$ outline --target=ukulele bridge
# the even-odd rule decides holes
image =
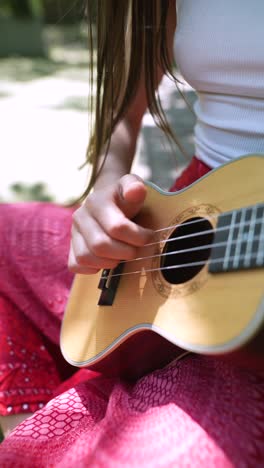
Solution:
[[[102,290],[98,303],[99,306],[110,306],[113,304],[118,287],[123,269],[124,269],[124,262],[120,262],[114,269],[104,269],[103,271],[97,288]]]

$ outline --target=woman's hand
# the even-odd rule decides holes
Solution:
[[[104,268],[113,268],[122,260],[129,260],[137,257],[137,248],[146,244],[150,239],[153,232],[138,225],[131,220],[140,210],[143,205],[146,195],[146,188],[142,180],[137,176],[129,174],[124,176],[117,182],[103,189],[96,190],[88,196],[83,205],[73,213],[72,238],[68,266],[73,273],[93,274]]]

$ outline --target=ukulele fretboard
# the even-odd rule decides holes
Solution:
[[[256,268],[260,268],[264,266],[264,204],[259,204],[252,206],[243,208],[225,213],[219,216],[214,238],[209,265],[209,272],[214,273],[228,271],[249,269]]]

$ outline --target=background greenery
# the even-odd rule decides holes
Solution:
[[[83,18],[84,14],[84,0],[2,0],[0,7],[0,14],[7,16],[14,16],[18,18],[27,18],[42,17],[45,23],[56,23],[60,22],[67,23],[73,23]]]
[[[88,93],[89,51],[87,47],[87,23],[85,19],[85,0],[0,0],[0,20],[10,20],[39,22],[46,53],[41,56],[8,54],[0,58],[0,113],[10,115],[5,120],[6,130],[2,133],[7,136],[0,143],[0,153],[5,155],[7,161],[5,182],[0,184],[0,201],[49,200],[67,202],[79,196],[87,182],[86,171],[76,171],[83,164],[90,128],[90,110],[88,104]],[[139,175],[152,181],[164,189],[169,187],[187,161],[175,146],[172,152],[166,141],[147,114],[138,147]],[[184,100],[173,84],[167,79],[161,91],[161,96],[169,122],[190,157],[193,153],[193,114],[187,110]],[[193,91],[184,85],[182,89],[191,105],[195,98]],[[53,184],[57,172],[66,190],[59,184]],[[13,128],[19,134],[20,138],[13,139]],[[46,169],[54,166],[58,169],[50,171]],[[93,8],[96,8],[97,0],[93,0]],[[41,167],[41,171],[33,170],[36,166]],[[7,41],[6,36],[12,36],[11,32],[2,38]],[[35,42],[29,32],[30,42]],[[39,130],[43,124],[43,136]],[[17,30],[13,29],[13,35],[18,34]],[[18,163],[26,161],[23,167]],[[27,118],[23,118],[25,109]],[[29,174],[38,174],[28,178]],[[22,126],[19,119],[22,115]]]
[[[89,65],[87,50],[87,28],[85,22],[85,0],[0,0],[0,18],[7,27],[8,34],[4,34],[1,50],[0,80],[16,83],[26,83],[51,76],[82,81],[87,81],[87,72]],[[18,180],[9,188],[12,201],[28,201],[33,200],[52,201],[53,197],[44,183],[40,181],[33,184],[26,184]],[[73,97],[65,99],[58,110],[77,110],[81,112],[88,112],[87,99]],[[45,53],[37,55],[30,50],[30,42],[34,44],[35,39],[30,28],[30,23],[39,22],[41,39]],[[17,35],[18,44],[23,38],[18,36],[25,33],[25,28],[29,38],[29,49],[23,48],[23,53],[18,52],[10,53],[10,45],[7,41],[14,40],[13,35]],[[0,100],[8,97],[5,91],[0,89]],[[26,25],[22,32],[15,26],[21,24]],[[0,193],[0,202],[6,200]]]

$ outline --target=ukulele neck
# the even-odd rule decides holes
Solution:
[[[264,203],[224,213],[219,216],[215,232],[209,264],[209,272],[214,273],[248,269],[259,268],[264,266]]]

